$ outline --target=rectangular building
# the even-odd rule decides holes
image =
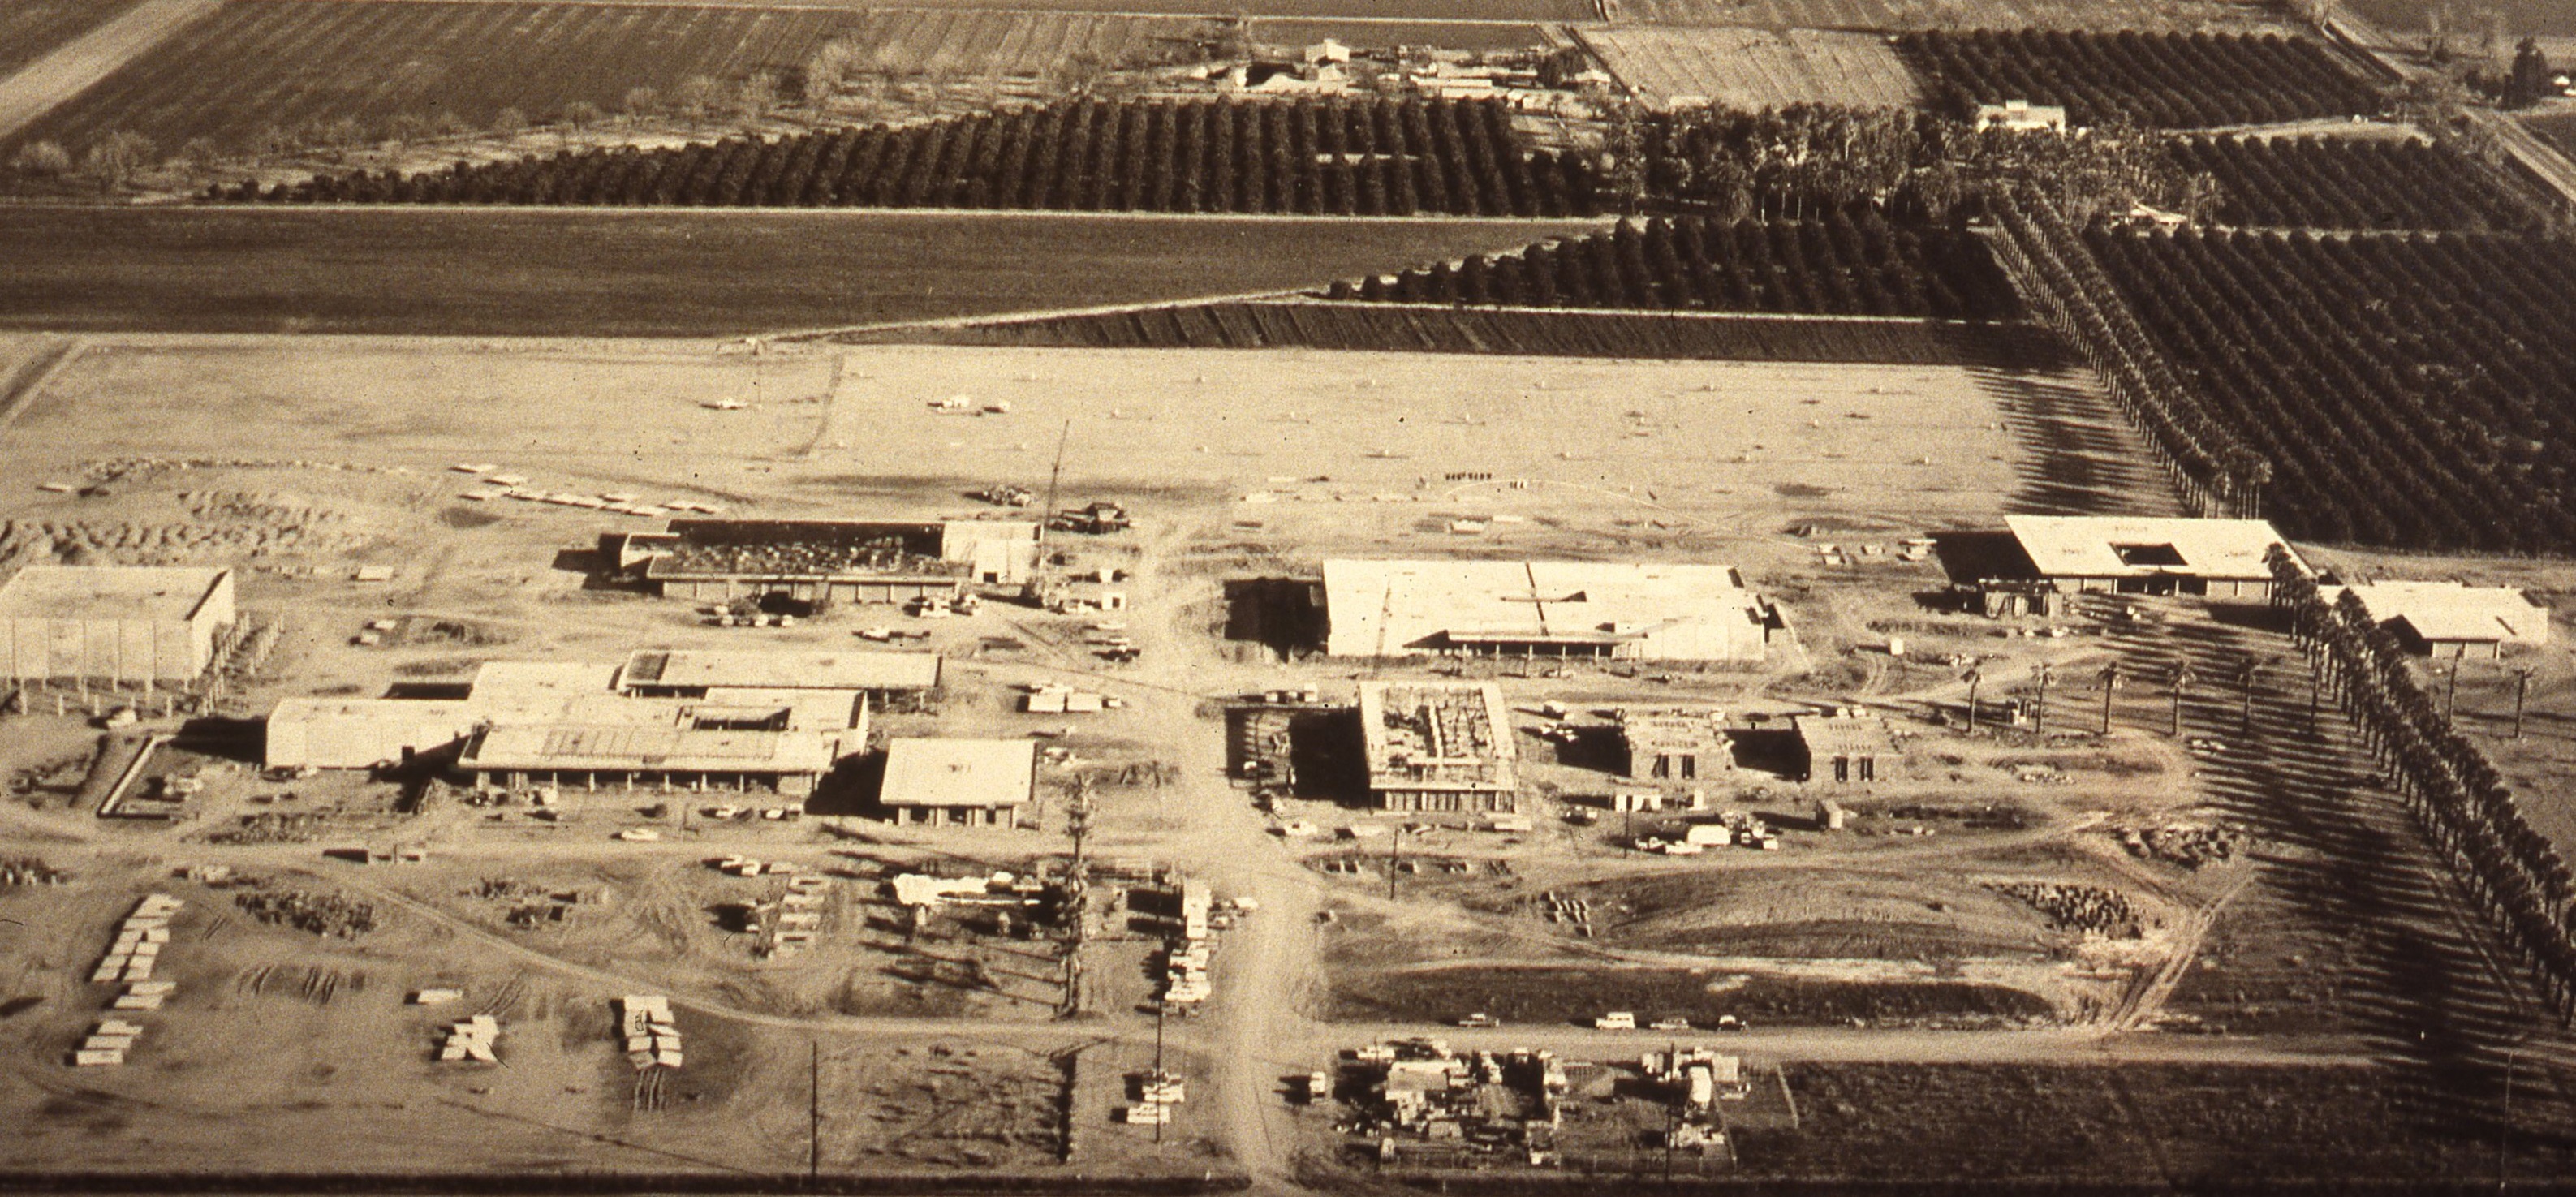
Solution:
[[[1439,654],[1609,658],[1643,660],[1760,661],[1774,638],[1788,633],[1777,608],[1748,591],[1734,568],[1712,565],[1520,561],[1332,560],[1324,564],[1328,654],[1349,657]]]
[[[1835,784],[1862,784],[1895,779],[1901,758],[1892,734],[1883,719],[1854,714],[1802,716],[1794,720],[1805,762],[1804,773],[1807,781]]]
[[[1020,810],[1030,802],[1035,787],[1036,743],[1031,740],[901,738],[889,742],[880,802],[895,823],[1017,827]]]
[[[881,701],[892,695],[922,692],[939,686],[944,659],[936,653],[860,650],[796,651],[685,650],[650,649],[633,652],[617,674],[616,689],[626,694],[651,697],[700,697],[717,690],[839,690],[863,692]]]
[[[2265,556],[2276,546],[2288,549],[2287,542],[2264,520],[2134,517],[2007,515],[2004,522],[2035,575],[2061,592],[2079,591],[2251,598],[2268,598],[2272,582]]]
[[[470,736],[484,718],[471,700],[328,698],[291,698],[279,701],[265,723],[264,765],[269,768],[305,768],[354,769],[402,763],[458,745]]]
[[[1626,776],[1636,780],[1689,781],[1725,774],[1733,769],[1732,740],[1724,728],[1722,712],[1708,707],[1625,711],[1619,729],[1626,752]]]
[[[1384,810],[1511,813],[1517,810],[1516,742],[1499,687],[1492,684],[1367,682],[1359,688],[1359,711],[1370,798]]]
[[[501,724],[480,728],[466,743],[457,767],[481,790],[550,786],[581,789],[620,788],[680,789],[689,791],[766,789],[790,797],[807,797],[834,762],[833,741],[816,731],[706,729],[688,719],[662,725],[557,723]]]
[[[2542,646],[2550,641],[2550,610],[2531,602],[2521,589],[2509,587],[2474,587],[2455,582],[2385,581],[2349,586],[2374,619],[2390,629],[2409,652],[2438,657],[2500,657],[2506,644]],[[2342,588],[2325,587],[2322,596],[2336,602]]]
[[[1033,577],[1037,561],[1039,525],[1024,521],[899,522],[818,520],[680,520],[660,534],[613,534],[602,539],[602,554],[665,596],[710,601],[777,595],[804,602],[903,603],[920,597],[952,597],[971,584],[1017,586]]]
[[[32,565],[0,587],[0,679],[29,681],[85,679],[108,684],[183,685],[199,678],[212,663],[219,644],[237,621],[234,574],[222,568]]]

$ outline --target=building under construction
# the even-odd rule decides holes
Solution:
[[[1324,563],[1324,588],[1330,656],[1367,657],[1433,654],[1693,661],[1761,661],[1772,643],[1788,638],[1788,628],[1777,607],[1748,591],[1734,568],[1706,564],[1343,559]]]
[[[1685,781],[1721,776],[1733,769],[1732,739],[1724,728],[1722,711],[1702,707],[1623,711],[1620,720],[1620,733],[1626,757],[1626,776],[1636,780]]]
[[[634,578],[664,596],[711,601],[778,596],[809,603],[903,603],[924,597],[951,598],[975,584],[1019,586],[1035,572],[1039,529],[1035,523],[1004,521],[895,522],[820,520],[680,520],[661,533],[603,534],[600,552],[619,576]]]
[[[1382,809],[1400,811],[1510,813],[1517,809],[1516,746],[1500,688],[1492,684],[1368,682],[1359,687],[1359,710],[1370,797]]]
[[[203,675],[238,620],[233,572],[218,568],[35,565],[23,569],[0,588],[0,679],[28,682],[80,680],[112,685],[186,685]]]

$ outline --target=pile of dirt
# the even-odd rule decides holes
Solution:
[[[235,895],[235,904],[259,921],[271,925],[289,925],[319,936],[353,938],[376,928],[375,912],[372,903],[335,894],[266,888],[266,882],[245,882],[256,888]]]
[[[2104,887],[2056,882],[2016,881],[1988,883],[1988,888],[2026,903],[2043,912],[2055,927],[2116,939],[2138,939],[2143,933],[2143,919],[2126,896]]]

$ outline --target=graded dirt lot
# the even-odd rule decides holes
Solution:
[[[23,208],[0,213],[0,236],[13,246],[11,272],[0,280],[0,328],[76,331],[353,332],[428,335],[723,336],[1311,289],[1342,279],[1521,246],[1594,226],[1575,222],[1092,217],[1001,213],[469,211],[441,209],[174,210]]]

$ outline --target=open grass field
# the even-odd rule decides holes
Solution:
[[[334,332],[653,336],[703,336],[1026,312],[1307,288],[1417,262],[1499,250],[1587,226],[1523,221],[1329,221],[848,213],[491,212],[392,208],[372,211],[21,209],[0,213],[0,239],[13,246],[11,268],[0,284],[0,327],[24,330]]]
[[[0,8],[0,74],[10,73],[133,6],[139,0],[18,0]]]
[[[2286,28],[2281,12],[2269,5],[2218,0],[1603,0],[1606,18],[1615,22],[1868,30],[2044,28],[2070,30],[2211,31]]]
[[[628,88],[651,85],[666,96],[691,75],[736,81],[759,69],[801,66],[813,49],[852,19],[836,10],[435,0],[341,3],[330,0],[232,0],[206,22],[154,49],[30,127],[25,134],[80,147],[117,128],[143,133],[167,149],[201,137],[233,150],[250,145],[265,131],[350,119],[375,132],[399,114],[428,119],[446,113],[480,129],[508,106],[535,120],[550,119],[578,100],[615,112]]]
[[[1668,107],[1681,103],[1715,102],[1736,108],[1757,109],[1807,103],[1906,108],[1921,103],[1923,95],[1910,70],[1883,38],[1863,34],[1805,29],[1685,29],[1661,27],[1614,27],[1584,31],[1580,36],[1616,77],[1652,106]]]

